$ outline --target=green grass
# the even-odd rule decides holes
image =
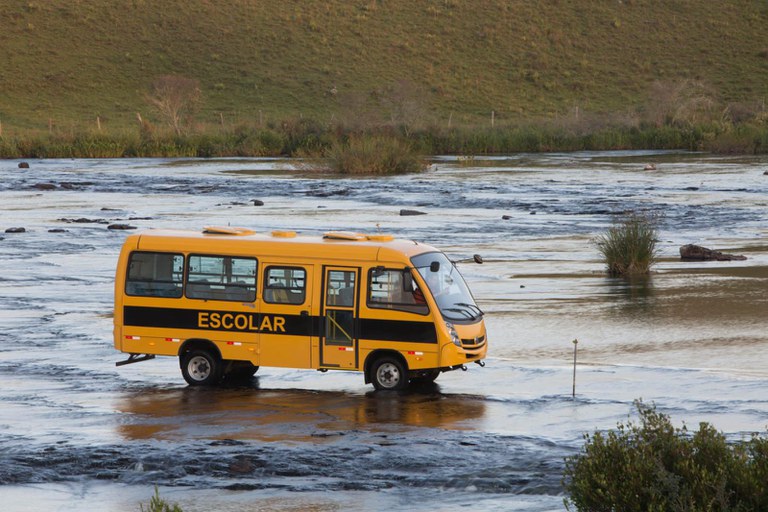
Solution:
[[[0,68],[0,120],[4,137],[27,136],[27,131],[80,132],[96,129],[97,118],[106,133],[138,128],[136,114],[157,123],[144,97],[157,76],[174,74],[200,81],[202,96],[197,122],[233,130],[243,123],[261,128],[288,119],[314,119],[323,124],[405,125],[409,131],[432,126],[448,129],[459,126],[490,128],[491,124],[537,121],[561,123],[575,112],[618,115],[635,114],[650,122],[670,114],[656,108],[676,104],[672,93],[679,84],[696,82],[715,107],[707,114],[719,119],[730,105],[763,105],[768,94],[768,46],[764,37],[768,19],[768,4],[746,0],[714,3],[703,0],[657,2],[642,0],[611,2],[600,0],[535,2],[494,0],[479,3],[454,0],[384,0],[283,2],[278,0],[221,2],[173,0],[157,3],[140,0],[5,0],[0,28],[3,62]],[[695,98],[684,95],[687,117]]]

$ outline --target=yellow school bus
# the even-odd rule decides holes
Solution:
[[[367,235],[349,232],[329,232],[321,236],[300,236],[291,231],[255,232],[246,228],[208,227],[200,231],[150,230],[127,237],[118,260],[115,282],[114,348],[130,355],[117,366],[151,359],[158,355],[178,357],[182,374],[189,385],[213,385],[224,379],[251,378],[261,366],[334,370],[363,371],[365,380],[377,389],[400,390],[412,382],[433,382],[441,372],[465,368],[472,361],[482,366],[487,350],[487,338],[483,315],[454,263],[435,247],[382,234]]]

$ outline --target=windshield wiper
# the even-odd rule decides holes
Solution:
[[[476,310],[479,317],[483,316],[485,314],[484,313],[478,306],[474,304],[464,303],[456,303],[456,305],[458,305],[466,307],[470,309],[471,310]]]
[[[442,311],[453,311],[461,313],[468,316],[471,320],[475,318],[474,314],[471,313],[464,309],[456,308],[441,308]]]

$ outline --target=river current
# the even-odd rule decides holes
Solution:
[[[599,152],[472,158],[437,157],[423,174],[376,178],[341,178],[309,173],[290,159],[243,159],[39,160],[20,170],[17,161],[0,161],[0,492],[4,510],[137,510],[155,491],[187,512],[215,510],[330,510],[399,508],[405,510],[563,510],[563,459],[579,451],[585,432],[615,428],[617,423],[637,420],[633,404],[638,398],[694,429],[705,420],[736,441],[768,427],[768,293],[768,158],[665,152]],[[310,235],[335,230],[388,233],[437,246],[458,263],[486,317],[490,347],[486,367],[444,374],[432,385],[401,394],[375,393],[359,374],[263,368],[247,386],[200,389],[186,387],[175,359],[165,358],[122,367],[112,344],[112,291],[117,254],[129,230],[107,229],[115,223],[138,228],[201,228],[206,225],[244,226],[263,232],[286,228]],[[648,279],[629,281],[607,278],[594,241],[620,214],[638,210],[658,215],[660,259]],[[742,262],[680,262],[678,248],[689,242],[748,257]],[[426,215],[402,216],[402,209],[422,211]],[[574,339],[578,348],[574,395]],[[466,263],[480,253],[485,264]]]

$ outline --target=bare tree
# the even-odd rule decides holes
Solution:
[[[426,94],[423,89],[416,84],[407,80],[401,80],[390,85],[383,90],[381,94],[381,103],[383,107],[389,114],[390,121],[393,125],[402,127],[407,137],[414,127],[425,124],[427,111],[425,106],[426,102]]]
[[[340,108],[339,115],[339,124],[345,128],[354,131],[364,131],[383,124],[384,120],[379,108],[377,96],[369,92],[357,91],[350,91],[348,92],[342,92],[336,97]]]
[[[681,80],[676,82],[667,82],[655,81],[651,87],[649,103],[646,109],[646,118],[655,125],[660,126],[667,124],[682,126],[715,120],[721,115],[713,91],[703,82],[695,80]]]
[[[402,80],[367,92],[362,91],[341,93],[336,96],[340,109],[340,121],[343,126],[353,130],[361,130],[388,127],[401,128],[407,137],[412,130],[427,123],[426,94],[422,88],[407,80]]]
[[[179,136],[182,132],[182,128],[188,126],[202,101],[202,97],[198,80],[176,75],[164,75],[156,78],[150,85],[150,91],[146,97],[147,102],[156,109],[158,114],[174,131]]]

